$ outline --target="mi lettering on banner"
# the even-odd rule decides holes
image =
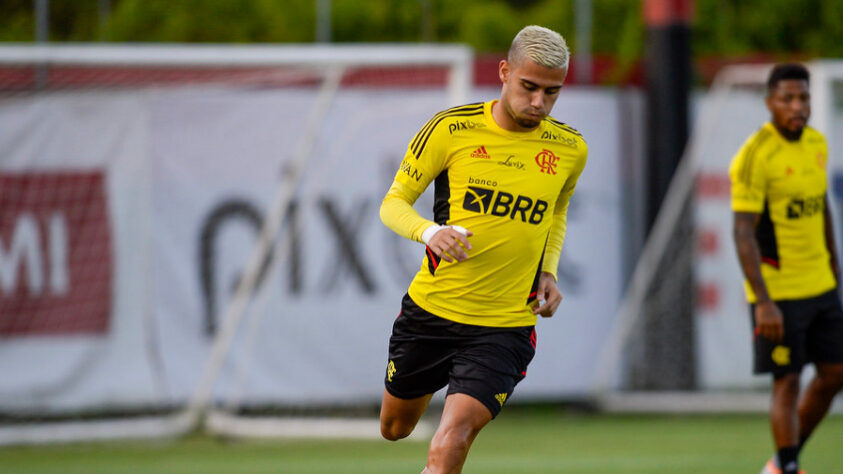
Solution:
[[[0,174],[0,336],[17,336],[90,333],[95,334],[107,332],[111,306],[112,248],[103,174],[99,172],[57,172]]]

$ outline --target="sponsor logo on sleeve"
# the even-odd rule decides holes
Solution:
[[[550,131],[544,131],[542,134],[541,139],[546,140],[550,140],[558,143],[564,146],[576,149],[578,148],[578,144],[575,138],[568,137],[561,133],[557,133]]]
[[[466,130],[471,130],[477,128],[486,128],[486,123],[478,122],[467,120],[462,121],[458,120],[449,124],[449,134],[453,134],[455,132]]]
[[[401,162],[400,169],[406,175],[418,182],[423,176],[423,173],[418,170],[412,166],[410,162],[409,163],[406,159]]]

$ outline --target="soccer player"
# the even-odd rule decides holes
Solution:
[[[440,423],[430,443],[425,473],[460,473],[469,449],[478,432],[498,414],[524,376],[536,349],[536,316],[551,317],[563,299],[556,285],[556,272],[566,230],[566,211],[587,157],[587,145],[578,131],[548,115],[559,95],[568,70],[569,52],[562,35],[540,26],[527,26],[515,36],[506,59],[498,64],[502,88],[500,100],[454,107],[434,115],[413,138],[379,212],[384,223],[401,236],[426,244],[422,265],[405,295],[389,341],[389,353],[381,411],[381,433],[389,441],[409,436],[435,392],[447,385],[447,395]],[[434,185],[434,222],[422,218],[411,206],[432,181]]]
[[[797,63],[774,66],[768,78],[766,101],[771,120],[749,137],[732,161],[729,172],[732,184],[732,208],[734,212],[734,240],[744,276],[754,335],[754,373],[772,373],[773,380],[770,420],[776,452],[761,473],[798,473],[798,452],[825,415],[834,397],[843,386],[843,311],[837,289],[839,274],[832,222],[828,207],[826,167],[828,152],[823,134],[806,125],[810,114],[809,72]],[[814,362],[816,375],[800,398],[800,376],[803,365]]]

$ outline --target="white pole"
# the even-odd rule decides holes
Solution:
[[[591,42],[592,38],[593,18],[593,7],[592,0],[577,0],[575,6],[575,19],[576,51],[574,56],[575,68],[575,79],[578,84],[590,84],[592,81],[592,64],[593,64],[591,52],[592,47]]]
[[[331,13],[332,9],[331,0],[317,0],[316,5],[316,41],[320,43],[327,43],[331,42]]]

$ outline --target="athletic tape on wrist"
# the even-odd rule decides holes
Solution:
[[[424,243],[428,245],[431,238],[440,230],[446,228],[450,228],[460,233],[464,236],[467,236],[467,229],[461,226],[455,225],[442,226],[437,224],[433,224],[423,231],[421,238]]]

